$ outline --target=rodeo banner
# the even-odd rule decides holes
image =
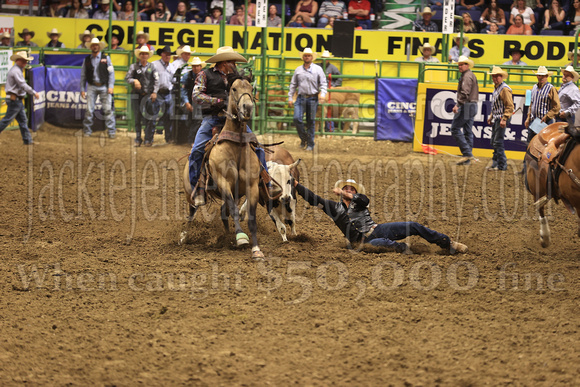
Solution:
[[[419,106],[424,106],[423,110],[417,112],[415,131],[414,151],[423,152],[421,144],[429,145],[438,150],[456,155],[461,154],[451,134],[450,126],[454,115],[452,110],[456,102],[456,86],[450,86],[419,84],[417,101]],[[513,88],[514,108],[516,112],[512,117],[510,124],[506,129],[504,141],[507,157],[511,159],[522,160],[526,150],[527,130],[524,126],[528,108],[525,104],[525,89]],[[491,138],[492,126],[487,123],[487,118],[491,110],[491,97],[493,92],[493,88],[480,88],[478,108],[473,125],[474,142],[473,147],[473,154],[477,157],[492,157],[493,151],[490,142]]]
[[[45,121],[44,119],[45,115],[45,68],[42,66],[31,69],[32,76],[31,87],[40,94],[40,98],[36,99],[29,97],[28,100],[33,105],[33,109],[27,109],[30,116],[30,127],[33,131],[37,131]]]
[[[375,112],[376,121],[375,130],[375,140],[387,140],[412,142],[414,133],[413,119],[416,114],[416,103],[417,79],[377,79],[375,99],[376,103]]]

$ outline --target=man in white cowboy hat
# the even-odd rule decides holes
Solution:
[[[438,32],[438,27],[436,23],[431,20],[436,13],[436,11],[432,11],[430,7],[424,7],[423,12],[419,12],[422,18],[416,18],[415,22],[413,23],[414,31],[431,32]]]
[[[39,46],[35,43],[30,40],[34,37],[35,33],[34,31],[31,31],[26,28],[24,28],[22,32],[18,34],[23,40],[16,43],[15,47],[37,47]]]
[[[50,40],[47,44],[46,47],[53,48],[66,48],[64,44],[65,43],[60,42],[59,39],[62,34],[63,33],[59,32],[55,27],[51,31],[47,32],[47,36],[51,39]]]
[[[34,144],[29,130],[25,108],[23,103],[23,99],[27,94],[32,95],[38,99],[40,95],[27,84],[23,75],[23,70],[29,61],[33,59],[32,55],[29,57],[26,51],[20,51],[11,56],[10,60],[15,62],[15,65],[8,71],[5,86],[7,110],[3,118],[0,122],[0,132],[2,132],[10,123],[15,117],[18,122],[22,138],[25,145]]]
[[[472,128],[477,109],[479,97],[479,92],[477,80],[471,69],[474,65],[473,61],[464,56],[460,56],[457,61],[458,69],[461,74],[458,84],[457,93],[457,102],[453,109],[454,116],[452,122],[450,130],[463,156],[457,163],[457,165],[469,165],[474,158],[472,153],[473,141],[473,135]]]
[[[143,46],[147,46],[150,52],[154,52],[155,51],[154,46],[150,45],[148,42],[150,38],[149,34],[143,31],[138,31],[136,35],[135,34],[136,44],[136,49],[140,49]]]
[[[116,12],[110,10],[110,0],[100,0],[99,2],[99,6],[97,10],[93,15],[92,19],[109,20],[109,14],[111,11],[112,15],[112,20],[117,20],[117,17]]]
[[[10,40],[11,42],[11,36],[10,32],[5,31],[1,36],[0,34],[0,46],[3,47],[11,47]]]
[[[183,74],[180,81],[180,108],[186,112],[187,114],[186,124],[188,132],[188,143],[193,144],[198,130],[199,130],[203,118],[200,104],[191,101],[191,97],[197,76],[207,64],[198,57],[194,57],[191,62],[188,63],[191,69]]]
[[[320,59],[322,63],[320,64],[329,80],[330,80],[330,87],[340,87],[342,84],[342,78],[339,78],[340,72],[336,66],[331,63],[329,59],[333,57],[327,49],[321,54]],[[324,68],[323,63],[327,63]]]
[[[574,66],[574,54],[576,53],[577,66],[580,65],[580,51],[577,50],[576,52],[570,51],[568,53],[568,60],[572,61],[566,65],[568,66]]]
[[[523,61],[520,59],[525,55],[525,51],[518,48],[512,48],[509,52],[512,58],[504,63],[502,64],[505,65],[512,65],[527,66],[527,64]]]
[[[346,238],[350,246],[368,243],[374,246],[391,248],[400,253],[412,254],[408,244],[396,242],[410,236],[419,236],[431,243],[436,244],[442,248],[447,249],[453,254],[457,252],[463,253],[467,252],[467,245],[453,241],[446,235],[430,229],[416,222],[397,222],[378,224],[373,220],[368,209],[369,199],[365,194],[364,186],[352,179],[336,181],[332,192],[340,197],[339,201],[327,200],[317,195],[293,179],[293,184],[298,192],[311,206],[320,208],[331,218]]]
[[[94,38],[94,34],[90,33],[90,31],[86,29],[83,33],[79,34],[79,38],[81,41],[81,43],[77,48],[89,49],[91,40]]]
[[[497,66],[493,66],[492,70],[488,74],[492,76],[492,80],[494,84],[494,90],[491,101],[492,109],[487,121],[492,127],[492,131],[491,144],[493,148],[493,153],[492,164],[487,170],[507,170],[507,159],[505,153],[504,140],[506,128],[509,124],[514,111],[513,97],[511,88],[504,82],[508,75],[506,71]]]
[[[548,80],[548,77],[554,74],[544,66],[539,66],[537,72],[533,73],[537,76],[538,83],[533,86],[531,94],[531,103],[525,123],[525,127],[529,128],[531,123],[536,119],[538,119],[547,124],[555,123],[555,118],[559,116],[560,108],[560,102],[557,90]],[[536,134],[533,130],[528,129],[528,143]]]
[[[293,121],[296,126],[301,142],[300,146],[308,151],[313,151],[315,145],[314,141],[315,133],[315,119],[318,106],[319,103],[324,103],[327,92],[327,83],[325,75],[320,66],[313,65],[315,55],[311,48],[305,48],[301,54],[303,64],[296,69],[291,80],[288,95],[288,102],[290,107],[294,107],[294,116]],[[296,91],[298,95],[294,105],[293,98]],[[306,114],[306,123],[307,131],[305,130],[304,121],[304,114]]]
[[[460,33],[454,38],[455,44],[449,51],[449,61],[455,63],[457,62],[460,56],[463,56],[469,58],[471,53],[469,49],[466,45],[469,40],[469,37],[465,35],[463,37],[463,47],[460,55],[459,51],[459,47],[461,42],[461,35]]]
[[[171,118],[174,109],[173,105],[172,94],[173,83],[172,82],[173,74],[170,70],[171,66],[170,61],[173,53],[169,45],[157,50],[157,54],[162,58],[151,63],[157,72],[159,77],[159,89],[157,95],[157,103],[154,105],[164,113],[159,119],[158,124],[163,125],[165,136],[165,140],[168,144],[174,142],[172,131],[172,122]],[[162,134],[158,130],[157,134]]]
[[[175,74],[177,70],[184,66],[187,66],[188,61],[191,57],[192,51],[190,45],[185,45],[177,49],[176,52],[177,57],[171,64],[169,70],[172,74]],[[179,76],[180,78],[183,73],[183,69]]]
[[[577,82],[580,76],[571,65],[566,67],[567,68],[561,69],[562,75],[562,84],[558,92],[561,108],[559,114],[559,120],[568,122],[570,126],[574,126],[574,124],[576,113],[580,107],[580,91],[575,83]]]
[[[423,44],[424,45],[419,47],[419,49],[422,54],[422,56],[416,58],[414,62],[433,63],[440,63],[440,61],[434,56],[436,52],[435,46],[431,46],[427,41]]]
[[[84,59],[81,71],[81,96],[87,100],[87,108],[83,122],[83,130],[84,136],[88,137],[92,135],[93,117],[98,96],[101,103],[106,126],[109,138],[115,138],[116,134],[115,119],[112,109],[112,97],[115,78],[113,65],[109,56],[101,51],[106,47],[106,43],[100,42],[97,38],[93,38],[90,43],[91,54]]]
[[[140,59],[138,62],[131,64],[125,78],[126,81],[133,86],[133,92],[131,96],[131,104],[135,122],[136,137],[135,142],[135,146],[140,147],[142,143],[146,147],[152,146],[157,118],[157,114],[159,111],[156,101],[159,88],[159,75],[153,64],[148,62],[151,53],[145,45],[140,48],[135,50],[135,56]],[[144,143],[142,136],[142,123],[145,127]]]

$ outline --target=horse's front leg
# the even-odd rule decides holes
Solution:
[[[241,246],[249,244],[249,237],[243,231],[240,224],[239,217],[239,212],[235,201],[231,193],[225,196],[224,201],[225,201],[224,206],[228,205],[227,206],[229,213],[233,218],[236,236],[236,242],[237,246]],[[227,223],[227,217],[225,221]]]
[[[541,246],[545,248],[549,246],[551,242],[550,231],[548,220],[544,213],[544,206],[542,206],[538,208],[538,209],[540,224],[540,238]]]
[[[259,191],[257,183],[255,186],[251,187],[250,193],[247,197],[248,209],[248,225],[252,240],[252,258],[256,260],[264,260],[264,255],[261,251],[258,245],[257,232],[257,223],[256,214],[258,201]]]

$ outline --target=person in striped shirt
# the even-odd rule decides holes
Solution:
[[[507,170],[507,159],[505,154],[504,141],[506,127],[508,126],[514,111],[514,107],[512,91],[510,87],[504,81],[508,76],[507,72],[497,66],[493,66],[492,70],[487,74],[492,76],[492,80],[495,88],[493,93],[491,102],[492,106],[492,111],[487,120],[488,124],[492,125],[492,133],[491,144],[493,148],[493,154],[492,165],[486,169],[490,170],[499,170],[503,171]]]
[[[525,127],[528,128],[528,135],[527,139],[529,143],[536,134],[534,131],[529,129],[530,124],[537,118],[546,124],[550,124],[554,122],[560,111],[560,100],[556,88],[548,81],[548,77],[552,75],[553,71],[548,71],[545,66],[539,66],[537,72],[533,72],[537,77],[538,83],[533,86],[531,94],[531,103],[525,123]]]

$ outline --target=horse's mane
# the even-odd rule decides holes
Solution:
[[[246,80],[250,83],[252,83],[253,78],[251,72],[249,76],[247,76],[243,75],[236,71],[233,72],[227,75],[227,84],[228,82],[227,88],[227,92],[229,93],[231,86],[236,80],[241,79]]]
[[[571,136],[578,142],[580,143],[580,131],[577,127],[571,126],[569,126],[565,128],[565,132],[569,134]]]

